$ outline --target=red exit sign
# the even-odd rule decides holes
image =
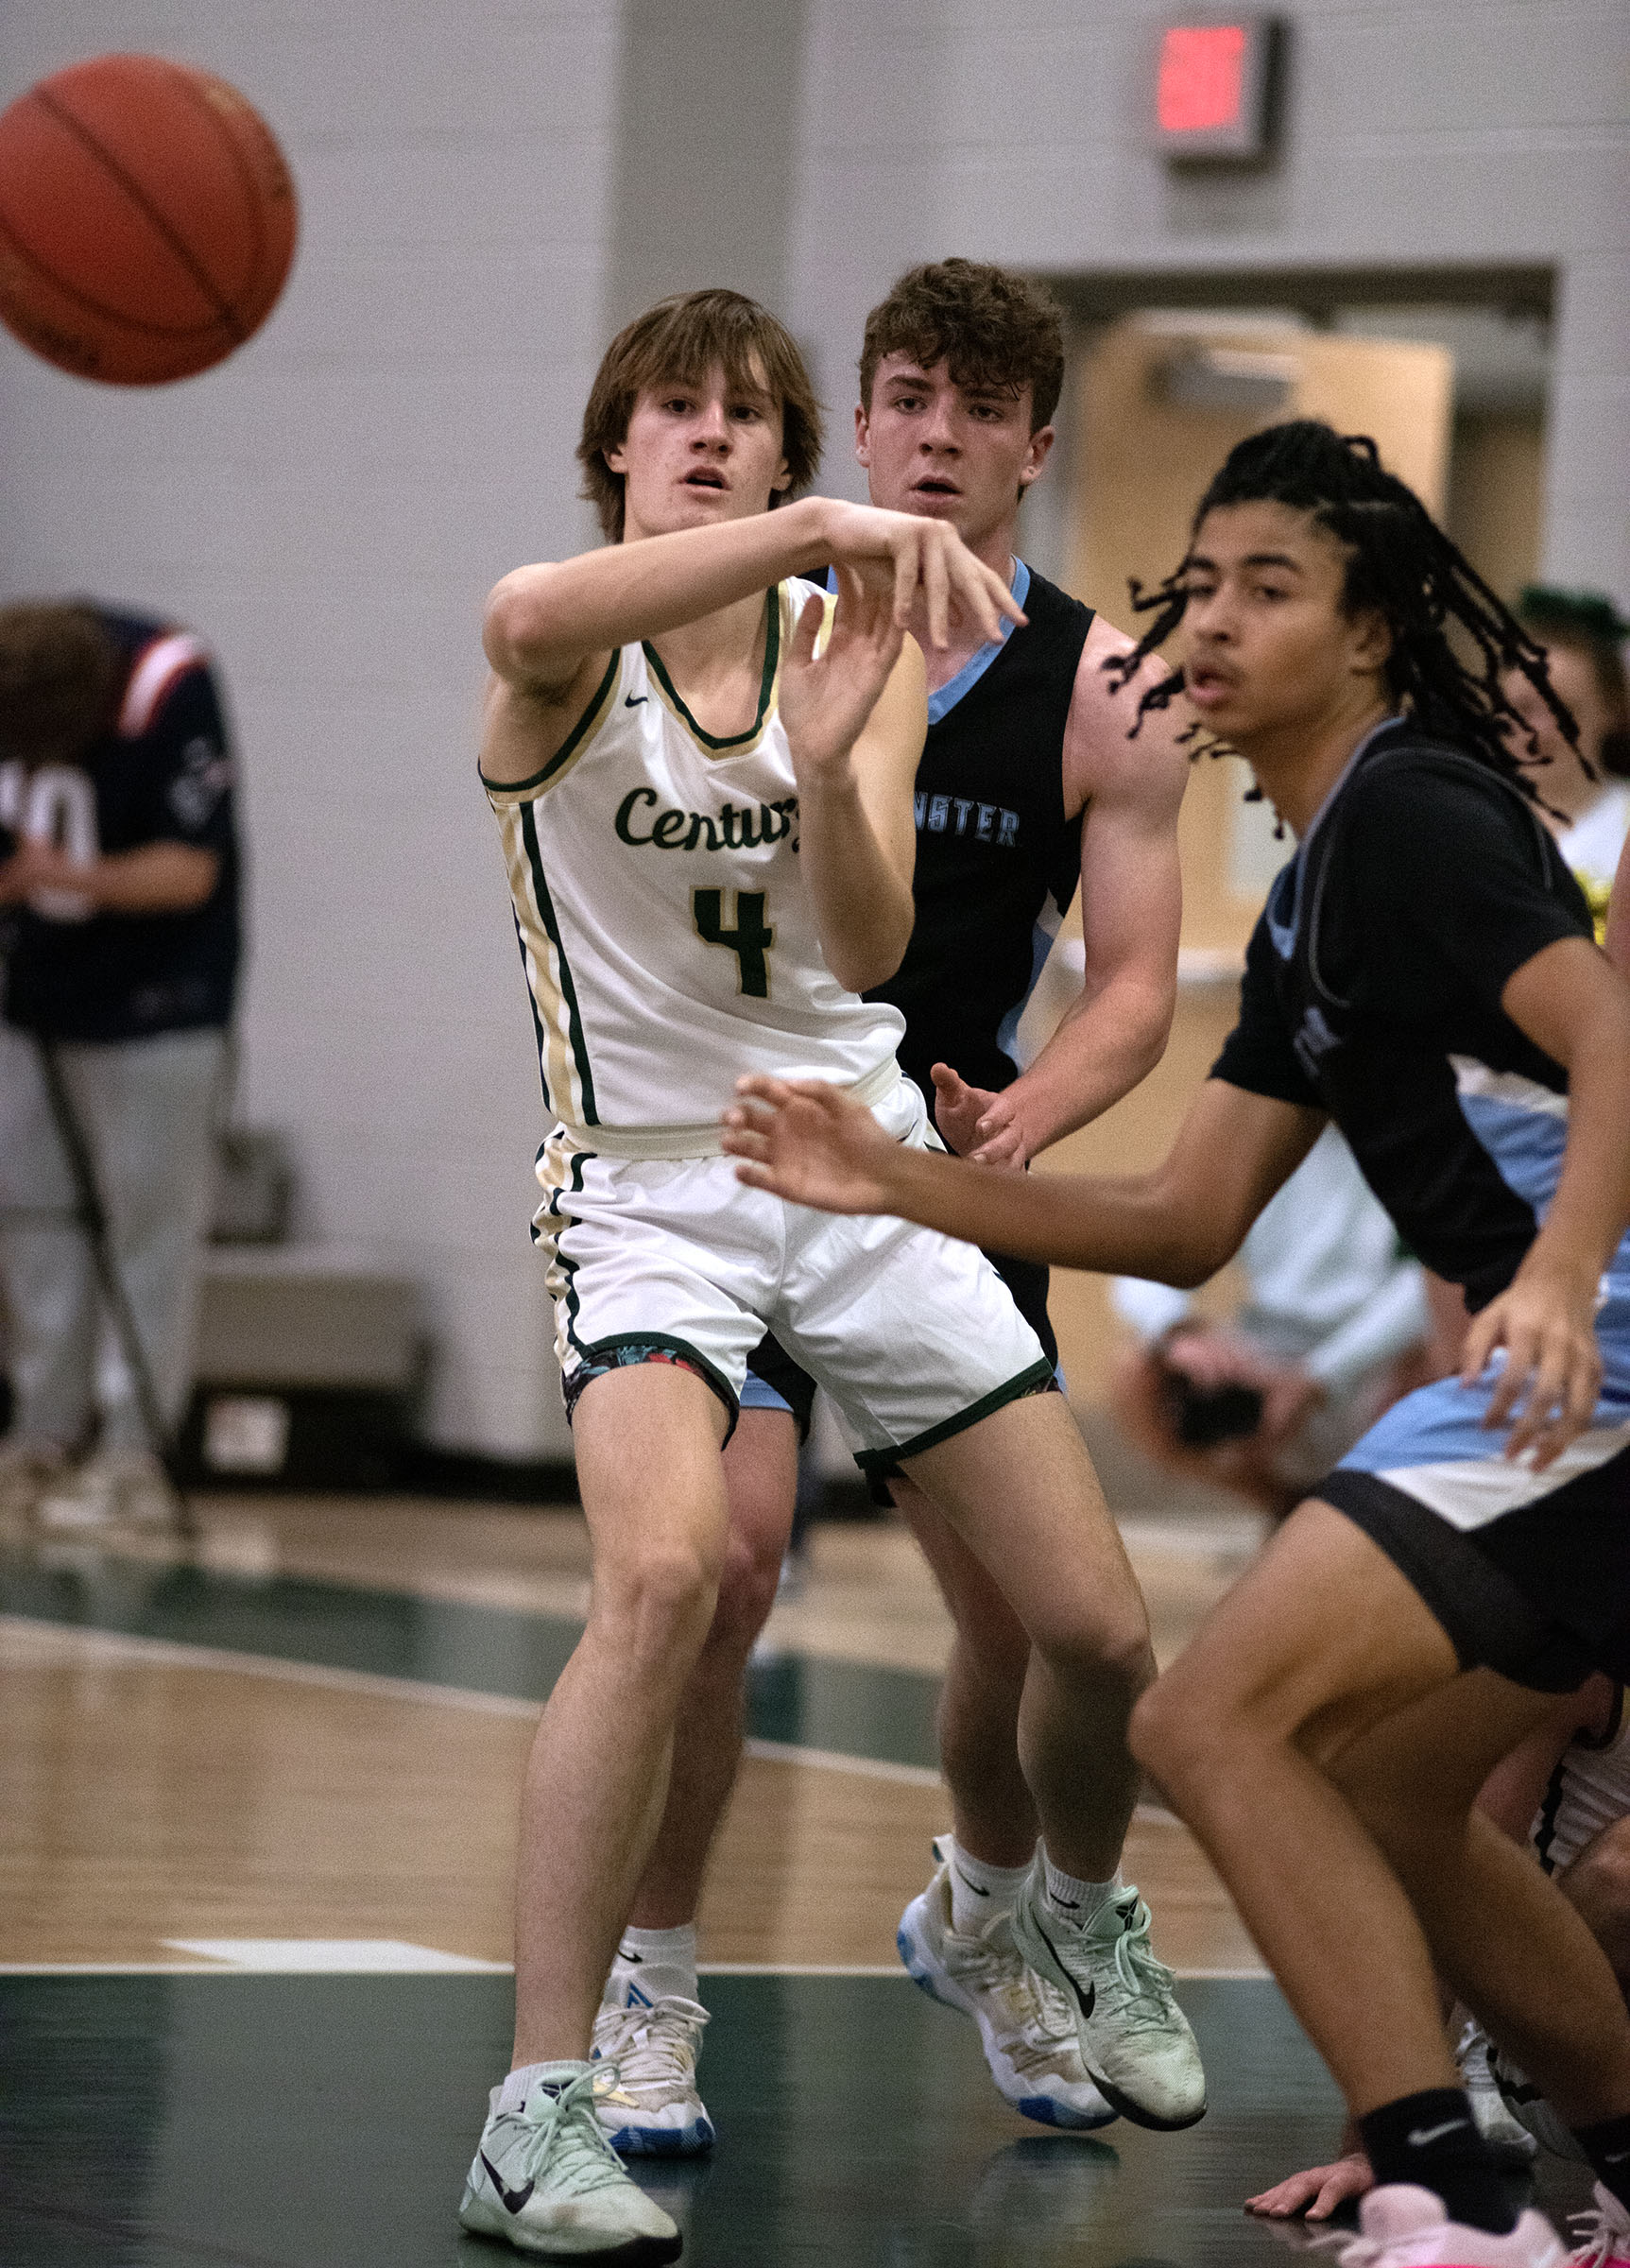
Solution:
[[[1156,85],[1156,133],[1160,148],[1171,158],[1260,160],[1269,153],[1279,26],[1275,18],[1253,10],[1226,18],[1168,22],[1159,38]]]

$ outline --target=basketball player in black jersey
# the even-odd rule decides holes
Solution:
[[[1296,2013],[1341,2085],[1377,2179],[1348,2259],[1368,2268],[1563,2268],[1565,2253],[1538,2212],[1515,2213],[1450,2057],[1432,1966],[1557,2108],[1598,2177],[1584,2263],[1630,2268],[1630,2019],[1606,1956],[1569,1900],[1473,1808],[1490,1769],[1594,1671],[1630,1675],[1630,986],[1595,944],[1589,909],[1536,808],[1545,782],[1514,756],[1506,672],[1519,668],[1571,741],[1577,729],[1549,684],[1542,653],[1365,440],[1298,421],[1242,441],[1200,501],[1187,556],[1154,599],[1146,651],[1182,630],[1183,666],[1143,701],[1185,694],[1210,730],[1244,755],[1299,845],[1275,885],[1247,953],[1239,1022],[1160,1167],[1125,1178],[1023,1177],[895,1147],[831,1087],[747,1080],[726,1131],[746,1180],[792,1203],[901,1217],[1083,1268],[1125,1270],[1189,1286],[1225,1263],[1261,1208],[1332,1119],[1411,1248],[1468,1297],[1461,1376],[1417,1389],[1387,1412],[1302,1504],[1133,1713],[1132,1744],[1215,1864]],[[1014,1929],[1031,1962],[1064,1984],[1070,1968],[1021,1901]]]
[[[928,648],[930,725],[917,781],[916,928],[901,970],[879,993],[906,1016],[901,1065],[931,1099],[948,1147],[1014,1170],[1119,1099],[1159,1060],[1173,1014],[1180,899],[1175,826],[1187,765],[1164,719],[1133,741],[1103,664],[1132,643],[1026,565],[1017,553],[1021,500],[1044,468],[1064,369],[1060,317],[1047,295],[1000,268],[955,259],[910,271],[866,319],[855,439],[874,504],[951,523],[973,554],[1009,581],[1028,624],[1004,643]],[[1019,1959],[1004,1924],[1037,1849],[1038,1821],[1019,1759],[1018,1724],[1030,1647],[997,1583],[897,1467],[869,1473],[879,1501],[896,1503],[923,1545],[958,1627],[938,1712],[942,1764],[952,1795],[953,1830],[933,1881],[901,1918],[900,1951],[919,1984],[978,2021],[993,2077],[1008,2101],[1044,2123],[1090,2127],[1115,2115],[1086,2074],[1063,2002]],[[731,1557],[709,1646],[682,1712],[668,1811],[610,1981],[596,2040],[623,2068],[619,2149],[672,2152],[712,2138],[694,2078],[699,2029],[694,1925],[708,1850],[740,1759],[744,1663],[772,1604],[796,1496],[798,1435],[807,1431],[814,1383],[768,1338],[753,1360],[727,1464],[732,1520]],[[1079,881],[1086,981],[1054,1038],[1021,1076],[1012,1054],[1018,1019]],[[992,1255],[1055,1364],[1044,1265]]]

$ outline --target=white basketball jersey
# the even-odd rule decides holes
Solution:
[[[840,985],[826,966],[798,860],[798,796],[788,745],[777,710],[781,658],[814,584],[791,579],[767,594],[768,632],[757,718],[746,732],[719,739],[696,726],[650,644],[620,648],[573,733],[537,776],[512,787],[484,782],[501,825],[523,955],[533,998],[546,1101],[558,1121],[583,1146],[625,1155],[683,1157],[716,1153],[720,1116],[745,1073],[831,1080],[876,1100],[897,1075],[893,1056],[904,1021],[894,1007],[866,1004]]]

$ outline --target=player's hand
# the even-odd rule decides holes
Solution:
[[[816,646],[825,615],[825,601],[812,596],[801,610],[782,669],[779,708],[800,789],[843,773],[851,748],[867,722],[900,656],[905,633],[894,617],[891,590],[882,577],[840,566],[838,599],[830,637],[817,659]]]
[[[830,1084],[812,1081],[788,1082],[752,1075],[737,1081],[738,1103],[725,1111],[723,1148],[737,1159],[740,1180],[796,1203],[839,1213],[884,1213],[890,1211],[890,1177],[901,1153],[867,1110]]]
[[[990,1165],[1022,1168],[1029,1160],[1027,1135],[1020,1121],[1018,1108],[1008,1092],[982,1090],[968,1084],[949,1066],[938,1062],[930,1069],[935,1090],[934,1115],[940,1134],[955,1153]]]
[[[942,649],[954,630],[976,626],[985,643],[1000,637],[1004,618],[1019,627],[1027,621],[1002,577],[970,553],[954,529],[943,522],[869,507],[829,501],[825,507],[824,531],[834,566],[885,566],[892,583],[893,618],[901,630],[909,627],[918,599],[922,602],[929,644]]]
[[[1271,2218],[1288,2218],[1304,2212],[1308,2221],[1326,2221],[1341,2205],[1366,2193],[1374,2185],[1374,2177],[1366,2155],[1357,2151],[1333,2163],[1297,2173],[1261,2193],[1246,2200],[1246,2210]]]
[[[1514,1460],[1532,1446],[1534,1469],[1544,1469],[1592,1420],[1604,1367],[1594,1330],[1596,1279],[1587,1271],[1559,1269],[1532,1253],[1507,1289],[1471,1320],[1463,1349],[1460,1377],[1463,1385],[1474,1384],[1498,1349],[1506,1357],[1482,1423],[1488,1431],[1512,1423],[1502,1454]]]

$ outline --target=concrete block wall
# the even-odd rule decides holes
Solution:
[[[219,369],[181,386],[129,393],[63,377],[0,336],[0,592],[90,592],[176,614],[208,636],[226,671],[242,747],[252,944],[244,1011],[246,1115],[291,1130],[302,1170],[305,1233],[369,1247],[419,1279],[437,1351],[431,1427],[443,1441],[522,1454],[565,1447],[540,1267],[525,1233],[541,1118],[536,1060],[494,828],[473,775],[481,599],[495,576],[523,559],[582,547],[593,530],[575,496],[570,440],[601,344],[619,43],[617,9],[592,0],[484,0],[471,7],[357,0],[344,9],[234,0],[22,0],[7,9],[0,100],[74,59],[120,48],[199,62],[239,85],[275,125],[301,192],[301,243],[286,295],[264,334]]]
[[[1617,0],[1283,0],[1292,29],[1285,150],[1263,176],[1175,180],[1147,147],[1150,0],[354,0],[344,9],[281,0],[8,0],[0,101],[75,58],[141,48],[198,61],[240,84],[277,127],[301,186],[303,236],[290,289],[265,334],[221,369],[181,387],[129,395],[60,376],[0,335],[0,593],[86,590],[175,612],[214,641],[231,684],[243,743],[254,942],[245,1004],[246,1110],[295,1135],[312,1233],[394,1258],[421,1281],[438,1354],[431,1426],[443,1442],[524,1455],[564,1448],[540,1271],[524,1236],[541,1118],[532,1044],[492,827],[472,773],[480,596],[500,571],[592,540],[570,458],[580,406],[608,331],[661,289],[716,280],[768,297],[809,347],[834,421],[825,486],[859,494],[846,438],[863,313],[909,262],[957,250],[1057,273],[1553,264],[1558,278],[1547,504],[1546,572],[1630,593],[1630,169],[1621,104],[1630,15]]]
[[[808,0],[802,149],[786,288],[834,411],[848,413],[863,314],[905,265],[955,251],[1060,274],[1554,265],[1557,284],[1544,571],[1559,579],[1604,585],[1630,604],[1630,137],[1622,94],[1630,77],[1630,13],[1616,0],[1282,0],[1290,32],[1282,156],[1262,174],[1174,176],[1148,143],[1155,28],[1164,11],[1140,0]]]

